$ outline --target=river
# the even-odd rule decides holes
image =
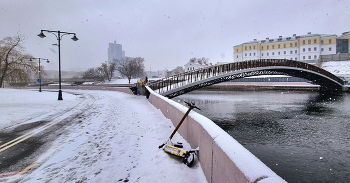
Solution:
[[[212,120],[257,157],[281,177],[290,183],[297,182],[309,183],[314,182],[320,183],[323,182],[350,182],[350,94],[345,93],[341,95],[327,95],[316,92],[298,91],[282,91],[271,90],[267,91],[197,91],[182,95],[172,99],[182,104],[185,101],[195,102],[196,106],[202,109],[198,112]]]

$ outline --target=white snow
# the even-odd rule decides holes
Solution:
[[[159,145],[165,142],[175,128],[170,120],[165,118],[160,111],[150,104],[144,96],[137,96],[111,91],[76,90],[64,90],[63,101],[57,101],[57,92],[30,90],[4,89],[0,88],[1,119],[0,130],[21,124],[34,122],[39,120],[48,119],[54,114],[67,109],[72,113],[82,110],[80,121],[72,124],[67,132],[53,141],[51,147],[34,162],[32,169],[21,175],[2,177],[0,179],[10,179],[7,181],[32,182],[131,182],[207,182],[199,162],[196,162],[192,168],[187,167],[178,157],[168,154],[158,148]],[[185,148],[189,148],[189,144],[177,133],[173,138],[174,142],[180,141],[184,143]],[[0,142],[1,145],[7,142]]]
[[[113,79],[110,81],[106,81],[102,84],[129,84],[129,83],[128,79]],[[138,83],[136,82],[139,80],[141,79],[131,79],[130,82],[130,84]]]
[[[323,62],[321,67],[326,70],[336,75],[342,75],[346,74],[349,75],[350,73],[350,61],[330,61],[326,62]]]
[[[239,170],[243,172],[244,176],[248,178],[250,182],[254,182],[262,178],[267,179],[263,182],[272,182],[285,183],[286,181],[281,178],[274,172],[240,144],[227,133],[212,121],[206,117],[194,111],[189,112],[189,116],[199,123],[203,128],[211,136],[214,141],[223,151],[227,156]],[[150,89],[148,86],[146,86],[152,94],[159,98],[161,98],[170,105],[175,107],[184,113],[186,112],[188,108],[176,102],[158,94]]]

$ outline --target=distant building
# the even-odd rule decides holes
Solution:
[[[266,40],[261,40],[259,41],[255,39],[253,41],[240,44],[233,47],[234,59],[235,62],[247,60],[260,59],[287,59],[305,62],[310,63],[315,63],[320,57],[324,55],[328,55],[340,53],[349,53],[350,41],[350,32],[345,32],[340,36],[335,35],[319,34],[312,34],[310,32],[306,35],[297,36],[295,33],[292,37],[284,37],[280,36],[276,39],[272,39],[266,38]]]
[[[182,66],[179,66],[173,69],[167,69],[166,72],[166,76],[170,76],[179,74],[185,72]]]
[[[185,71],[185,72],[187,71],[194,70],[205,67],[212,66],[212,63],[202,62],[204,61],[198,60],[193,60],[191,59],[188,63],[184,65]]]
[[[125,57],[125,51],[122,50],[122,45],[120,44],[116,44],[116,41],[113,42],[115,43],[109,43],[108,52],[108,63],[112,62],[115,59],[119,60],[120,59]]]

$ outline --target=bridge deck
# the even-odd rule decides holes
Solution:
[[[261,75],[288,75],[307,79],[316,84],[328,90],[341,90],[344,84],[343,80],[331,73],[314,65],[302,62],[283,59],[260,59],[258,60],[252,60],[207,67],[189,71],[187,72],[172,76],[167,77],[160,80],[149,83],[147,84],[152,90],[156,91],[162,95],[171,98],[197,89],[218,83],[245,77]]]

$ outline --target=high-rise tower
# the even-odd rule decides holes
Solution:
[[[115,43],[109,43],[108,54],[108,61],[109,63],[113,61],[114,59],[118,59],[118,60],[124,57],[125,57],[125,53],[122,49],[122,45],[120,44],[116,44],[116,41],[113,42]]]

